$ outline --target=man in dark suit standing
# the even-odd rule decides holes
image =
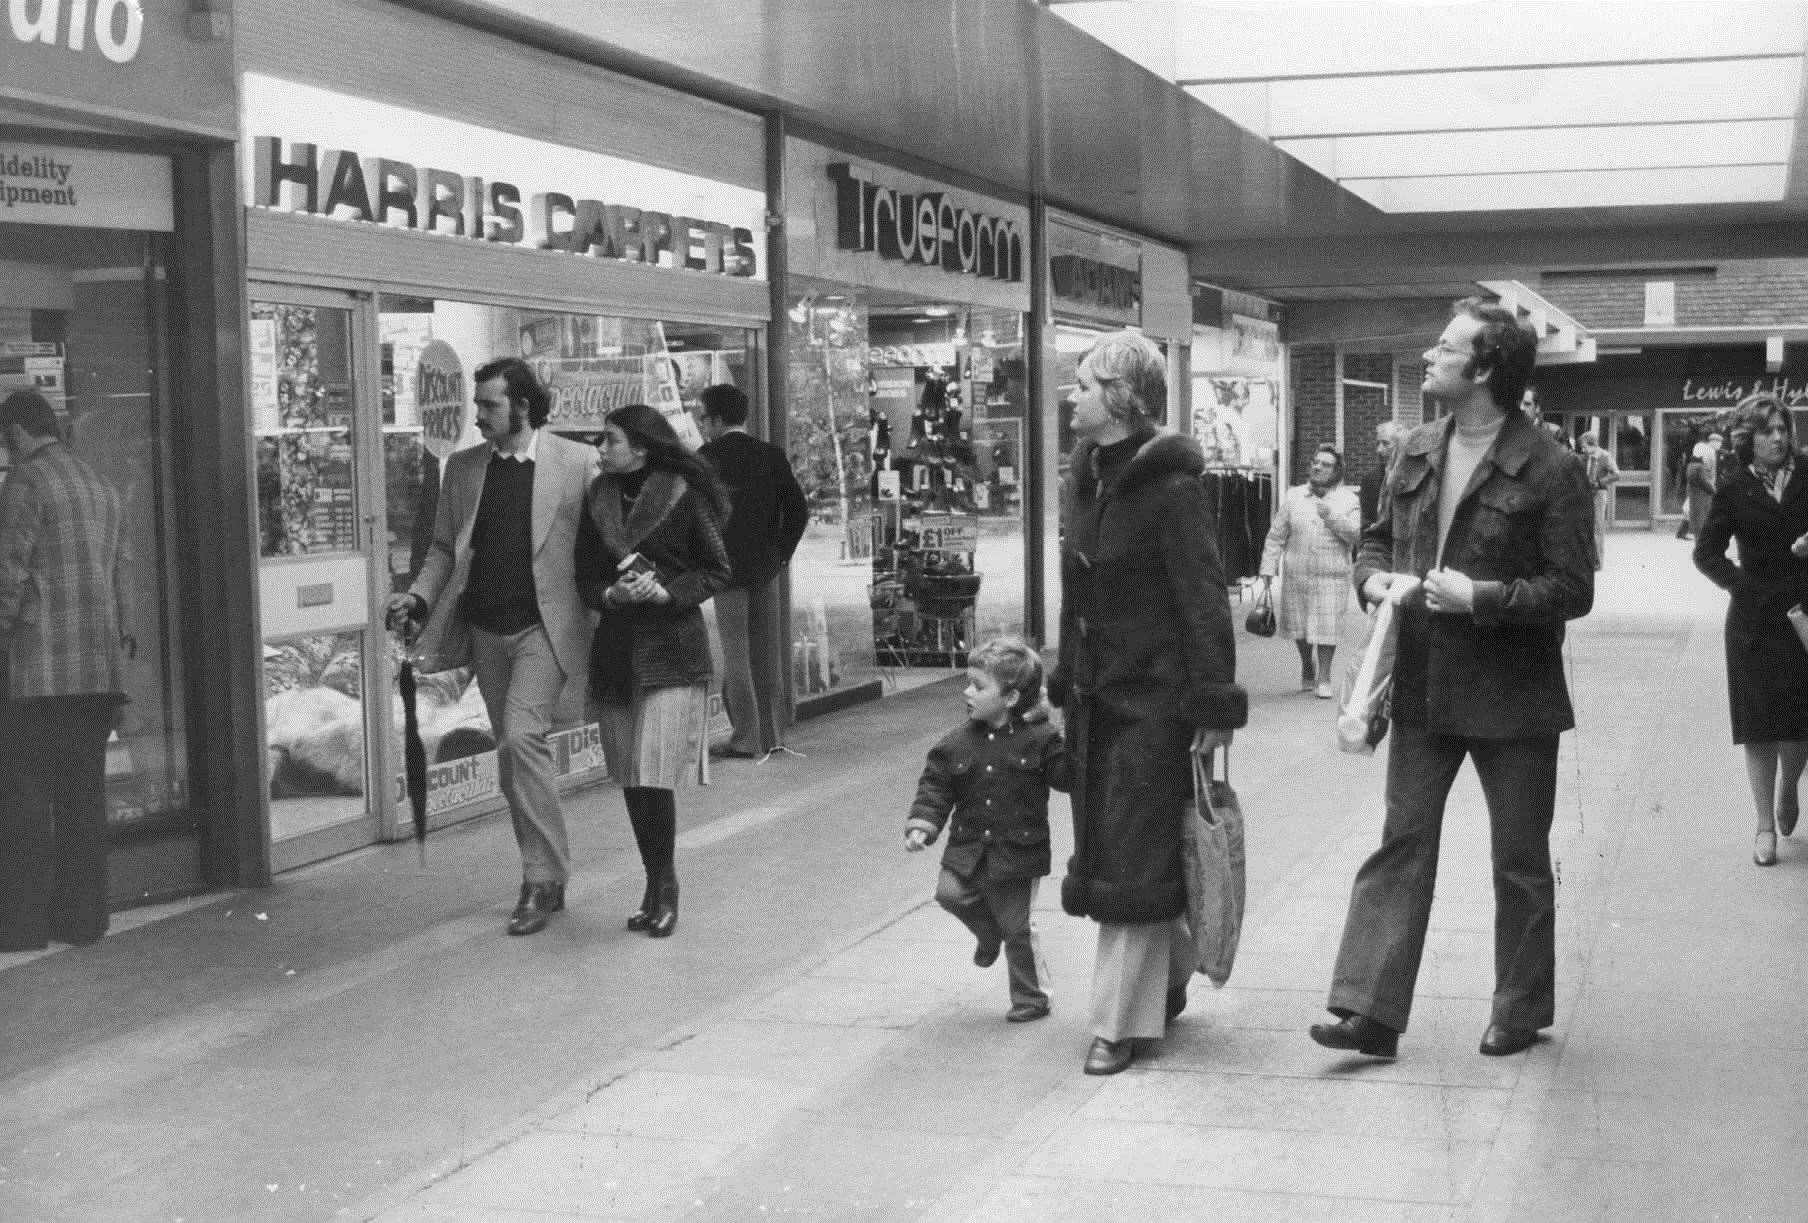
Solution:
[[[0,495],[0,650],[10,669],[10,698],[0,730],[0,952],[42,949],[50,937],[79,946],[99,940],[108,928],[105,771],[107,742],[123,695],[126,654],[136,648],[127,635],[126,551],[120,494],[64,443],[53,409],[42,395],[26,389],[0,401],[0,434],[15,463]]]
[[[718,383],[700,392],[699,429],[707,440],[700,453],[714,466],[731,494],[732,508],[724,537],[732,569],[732,582],[714,598],[724,655],[724,698],[734,731],[726,755],[738,758],[760,758],[780,746],[780,730],[787,720],[773,668],[752,666],[751,642],[770,638],[775,608],[772,583],[794,553],[808,522],[807,502],[782,448],[748,435],[749,398],[736,386]]]

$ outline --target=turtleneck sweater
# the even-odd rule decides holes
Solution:
[[[1438,538],[1438,558],[1441,567],[1444,546],[1459,503],[1474,474],[1493,447],[1506,418],[1502,415],[1487,425],[1467,428],[1459,424],[1453,424],[1449,439],[1438,504],[1439,525]]]

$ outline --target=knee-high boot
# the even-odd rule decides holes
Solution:
[[[649,843],[652,850],[649,872],[657,879],[656,907],[646,930],[651,938],[669,937],[675,929],[678,915],[679,886],[675,870],[675,836],[676,826],[675,793],[665,789],[648,789]]]
[[[655,850],[655,837],[652,818],[649,814],[649,799],[656,791],[641,787],[626,787],[623,792],[631,826],[646,876],[646,884],[639,908],[628,917],[626,925],[630,931],[641,932],[648,930],[659,905],[659,873]]]

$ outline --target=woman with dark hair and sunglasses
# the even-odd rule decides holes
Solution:
[[[1266,583],[1282,575],[1279,621],[1279,635],[1295,639],[1301,662],[1301,691],[1314,692],[1320,699],[1332,699],[1332,658],[1352,592],[1353,549],[1360,539],[1360,505],[1357,493],[1342,483],[1342,459],[1335,447],[1321,443],[1312,459],[1307,482],[1287,490],[1272,519],[1259,570]]]
[[[1799,810],[1798,783],[1808,759],[1808,654],[1787,616],[1808,594],[1808,464],[1796,449],[1791,412],[1777,396],[1760,392],[1739,402],[1734,430],[1736,461],[1714,495],[1692,555],[1697,568],[1730,594],[1724,637],[1733,742],[1742,746],[1757,817],[1753,858],[1759,867],[1775,864],[1778,832],[1787,837],[1794,831]],[[1729,541],[1738,542],[1738,563],[1726,556]]]
[[[590,661],[591,700],[611,775],[620,783],[647,880],[641,906],[627,919],[628,928],[661,939],[676,929],[679,890],[675,869],[676,789],[703,768],[705,745],[707,686],[714,670],[701,605],[729,583],[731,573],[722,533],[729,506],[726,494],[709,466],[682,445],[672,425],[655,408],[635,403],[610,412],[598,443],[601,470],[590,490],[575,552],[579,594],[599,615]]]

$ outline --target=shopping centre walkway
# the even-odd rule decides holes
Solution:
[[[1235,976],[1222,992],[1199,983],[1169,1038],[1120,1077],[1081,1075],[1093,926],[1062,916],[1050,885],[1039,918],[1056,988],[1048,1021],[1007,1026],[1003,968],[974,970],[962,928],[930,903],[936,856],[903,854],[901,824],[922,752],[959,712],[946,684],[798,728],[804,759],[725,767],[683,814],[684,921],[668,944],[619,929],[639,885],[613,790],[582,796],[573,906],[545,936],[502,938],[514,851],[502,820],[435,838],[423,867],[409,845],[376,849],[118,933],[93,949],[0,960],[0,1219],[925,1219],[932,1220],[1801,1218],[1808,1214],[1808,1029],[1798,1019],[1808,988],[1808,841],[1785,842],[1777,868],[1753,868],[1742,766],[1726,734],[1717,593],[1691,571],[1685,543],[1646,534],[1613,536],[1595,613],[1570,638],[1581,730],[1565,738],[1555,848],[1561,879],[1558,1021],[1548,1040],[1518,1058],[1478,1056],[1491,982],[1490,901],[1480,792],[1465,772],[1447,817],[1443,872],[1413,1025],[1393,1064],[1345,1058],[1313,1044],[1351,875],[1378,835],[1383,761],[1337,754],[1327,704],[1295,693],[1292,644],[1238,637],[1255,711],[1232,756],[1249,826],[1250,906]]]

